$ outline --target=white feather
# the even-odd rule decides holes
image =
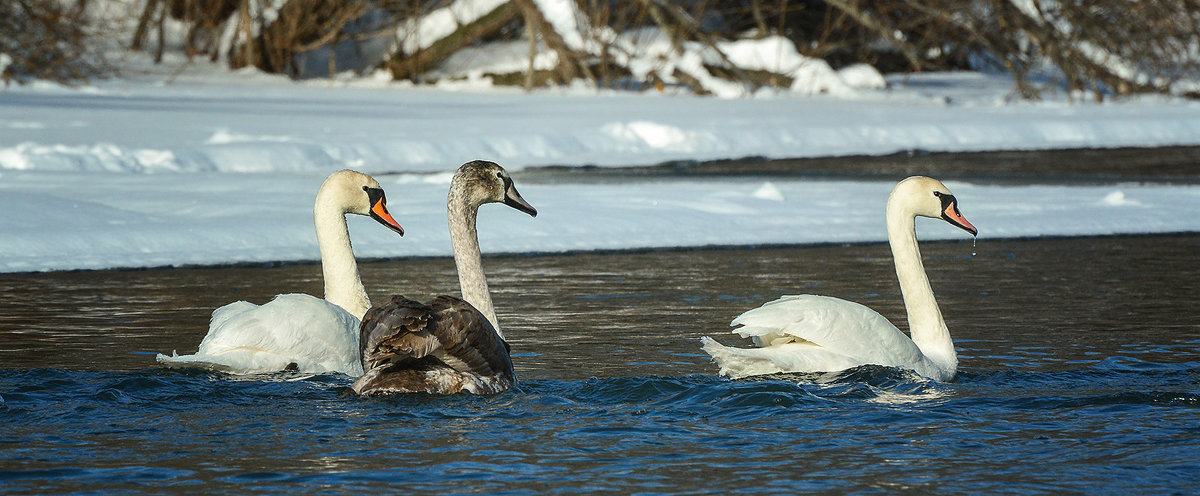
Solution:
[[[367,190],[380,187],[376,180],[367,175],[349,170],[341,170],[330,175],[318,191],[314,206],[314,224],[321,253],[322,272],[325,285],[325,300],[303,294],[284,294],[261,306],[240,300],[213,311],[208,333],[203,339],[196,354],[183,356],[157,354],[157,361],[171,367],[197,367],[231,373],[250,374],[277,372],[287,370],[310,374],[336,372],[357,376],[363,375],[359,359],[359,322],[371,305],[361,282],[349,237],[345,216],[349,214],[367,215],[380,207],[385,215],[375,220],[399,232],[399,226],[387,213],[381,195],[376,206]]]
[[[205,368],[223,372],[245,374],[276,372],[287,369],[293,362],[298,373],[342,373],[354,376],[363,375],[358,353],[358,335],[359,319],[340,307],[322,299],[303,294],[287,294],[278,296],[270,302],[261,306],[242,301],[232,303],[214,310],[209,332],[201,342],[197,353],[193,355],[157,355],[158,362],[168,366]]]
[[[952,380],[957,370],[957,355],[925,273],[917,244],[914,221],[916,216],[949,219],[954,215],[954,224],[974,234],[976,230],[959,214],[954,198],[941,182],[918,176],[899,182],[889,197],[885,213],[889,241],[909,320],[912,339],[878,313],[860,304],[835,298],[815,295],[785,296],[744,313],[733,320],[734,333],[752,340],[756,347],[747,349],[727,347],[707,337],[702,338],[702,347],[720,367],[720,373],[735,378],[784,372],[835,372],[862,365],[872,364],[910,369],[923,376],[937,380]]]
[[[783,297],[738,316],[730,325],[742,325],[731,332],[753,339],[757,348],[743,349],[725,347],[708,338],[704,340],[704,348],[720,366],[722,374],[737,378],[768,373],[791,372],[822,372],[843,370],[865,364],[872,364],[910,368],[925,376],[939,375],[911,339],[878,313],[860,304],[835,298],[815,295],[800,295]]]

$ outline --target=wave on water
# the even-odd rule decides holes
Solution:
[[[928,380],[908,370],[870,365],[833,373],[777,374],[734,380],[708,375],[612,377],[572,381],[541,379],[522,381],[512,393],[585,404],[676,404],[726,406],[773,406],[835,401],[870,401],[897,395],[928,398],[959,389],[998,390],[1009,392],[1034,389],[1086,390],[1090,388],[1123,390],[1152,395],[1155,389],[1184,390],[1200,387],[1200,363],[1153,363],[1126,357],[1110,357],[1085,368],[1058,370],[1004,370],[961,373],[956,380],[945,384]],[[285,394],[294,399],[297,392],[310,392],[320,398],[341,392],[352,380],[339,374],[309,375],[286,373],[247,376],[195,370],[148,369],[132,372],[44,369],[0,370],[0,391],[6,404],[91,399],[101,404],[164,403],[191,398],[237,401]]]
[[[1194,406],[1200,402],[1200,363],[1173,364],[1148,362],[1126,357],[1113,357],[1079,369],[1053,370],[1005,370],[961,373],[956,380],[945,384],[928,380],[908,370],[870,365],[834,373],[778,374],[734,380],[708,375],[612,377],[572,381],[540,379],[522,381],[514,391],[493,398],[525,397],[530,405],[574,406],[651,405],[720,410],[764,407],[773,408],[844,403],[905,402],[936,400],[955,397],[990,396],[1027,400],[1032,392],[1058,391],[1077,397],[1100,391],[1099,397]],[[245,376],[190,370],[155,369],[121,372],[46,369],[0,370],[0,405],[9,411],[28,405],[82,404],[103,405],[157,405],[163,408],[192,401],[243,403],[286,397],[289,401],[343,399],[351,378],[337,374],[312,376],[288,373]],[[404,401],[395,397],[379,399],[377,403]]]
[[[1200,370],[1195,363],[1171,364],[1116,358],[1074,369],[964,372],[953,382],[934,382],[900,369],[870,366],[828,374],[784,374],[737,381],[709,375],[609,377],[580,380],[528,379],[508,393],[485,397],[413,395],[363,399],[344,394],[352,379],[344,375],[236,377],[218,373],[161,369],[124,372],[44,369],[0,370],[1,480],[18,491],[93,490],[206,483],[242,493],[267,480],[275,491],[331,487],[384,488],[404,480],[412,490],[444,491],[462,487],[464,479],[480,490],[536,493],[539,487],[624,491],[723,491],[766,485],[788,493],[804,489],[880,489],[885,481],[927,492],[938,487],[956,492],[1001,492],[1015,484],[1027,491],[1081,491],[1098,486],[1170,490],[1194,483],[1195,421],[1200,399]],[[1152,480],[1129,473],[1125,466],[1156,467]]]

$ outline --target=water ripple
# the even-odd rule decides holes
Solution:
[[[218,374],[158,370],[105,372],[44,369],[0,371],[0,421],[9,426],[0,437],[5,468],[0,478],[13,488],[113,488],[152,482],[160,487],[197,483],[238,492],[337,486],[367,490],[408,480],[410,490],[433,490],[467,482],[476,489],[531,494],[536,491],[510,489],[538,481],[568,490],[659,491],[740,486],[772,473],[769,492],[820,489],[837,491],[868,488],[834,481],[851,474],[876,480],[886,474],[899,486],[878,489],[933,488],[947,476],[936,460],[956,458],[956,490],[995,489],[993,467],[1022,465],[1023,492],[1089,489],[1054,479],[1052,472],[1066,470],[1089,474],[1130,464],[1157,464],[1161,480],[1145,487],[1178,488],[1192,480],[1200,393],[1195,364],[1164,364],[1121,358],[1071,370],[966,372],[952,383],[931,382],[909,372],[883,367],[863,367],[836,374],[781,375],[741,382],[705,375],[594,378],[576,381],[527,380],[510,393],[490,397],[417,395],[363,399],[343,395],[351,379],[341,376],[235,378]],[[777,477],[791,463],[801,467],[789,481]],[[221,458],[204,457],[216,446],[227,446]],[[1082,450],[1047,449],[1056,444],[1087,446]],[[922,467],[923,475],[895,470]],[[1052,459],[1044,469],[1028,465]]]

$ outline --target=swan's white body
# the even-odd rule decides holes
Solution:
[[[209,331],[200,344],[195,355],[173,356],[158,355],[158,362],[175,367],[195,367],[236,374],[268,373],[289,370],[305,373],[343,373],[356,376],[362,374],[358,353],[358,327],[361,320],[335,304],[306,294],[282,294],[262,306],[240,301],[223,306],[213,312]]]
[[[733,321],[731,325],[743,325],[733,331],[741,336],[751,338],[757,347],[745,349],[724,346],[709,338],[702,338],[703,348],[719,363],[721,374],[736,378],[777,373],[839,371],[867,364],[872,364],[912,369],[920,375],[938,380],[949,380],[954,376],[957,360],[953,354],[934,357],[923,352],[916,343],[880,314],[861,304],[831,297],[815,295],[786,296],[743,314]]]
[[[358,341],[360,320],[371,305],[360,279],[349,237],[345,214],[352,213],[371,216],[393,230],[403,232],[388,213],[378,182],[363,173],[345,170],[332,174],[321,187],[314,206],[314,219],[321,256],[325,288],[325,300],[304,294],[284,294],[261,306],[240,300],[213,311],[208,333],[203,339],[195,355],[157,355],[157,361],[170,367],[196,367],[236,374],[270,373],[287,370],[302,373],[342,373],[354,376],[362,375]]]
[[[956,200],[940,182],[929,178],[913,177],[900,182],[889,197],[887,211],[888,236],[908,316],[911,338],[878,313],[860,304],[830,297],[812,295],[786,296],[740,315],[730,324],[737,327],[733,332],[752,339],[756,348],[737,348],[724,346],[707,337],[702,338],[702,347],[719,365],[721,374],[736,378],[775,373],[833,372],[870,364],[910,369],[923,376],[940,381],[950,380],[956,375],[957,357],[950,335],[937,304],[922,264],[915,234],[915,216],[940,217],[974,234],[976,229],[958,212]]]

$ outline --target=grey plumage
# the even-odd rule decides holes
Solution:
[[[504,391],[514,386],[516,381],[510,357],[508,344],[501,339],[485,316],[467,302],[451,296],[439,296],[426,305],[399,295],[393,295],[389,300],[373,308],[365,315],[360,328],[360,347],[363,366],[366,373],[351,386],[360,395],[373,396],[397,393],[425,392],[435,394],[451,394],[464,391],[479,394],[490,394]]]
[[[366,312],[360,328],[360,356],[365,374],[351,386],[359,395],[379,395],[395,393],[424,392],[439,394],[465,392],[488,394],[504,391],[514,386],[516,381],[507,345],[499,328],[483,271],[476,227],[477,209],[485,203],[501,203],[536,217],[537,211],[523,199],[505,170],[494,162],[474,161],[461,166],[452,180],[447,199],[447,214],[453,252],[463,298],[439,296],[426,305],[398,295]]]

